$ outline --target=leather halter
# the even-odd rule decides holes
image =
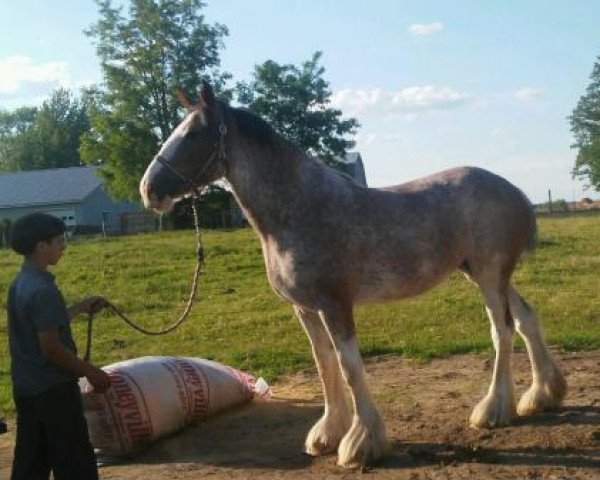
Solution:
[[[179,179],[183,181],[185,190],[189,190],[195,195],[199,197],[200,193],[196,184],[197,181],[200,177],[216,159],[226,159],[225,140],[225,136],[227,133],[227,128],[223,120],[221,119],[218,129],[219,135],[213,151],[207,161],[194,172],[190,179],[187,178],[170,164],[169,160],[158,154],[155,159],[170,172]]]

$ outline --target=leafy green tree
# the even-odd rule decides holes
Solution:
[[[160,143],[166,140],[180,119],[181,110],[176,98],[176,91],[197,92],[202,80],[209,80],[217,91],[222,91],[229,75],[218,70],[220,63],[219,53],[228,30],[221,24],[207,25],[201,11],[205,5],[201,0],[130,0],[128,15],[124,15],[122,7],[113,7],[111,0],[97,0],[100,18],[86,33],[94,40],[102,68],[104,83],[103,87],[89,95],[92,129],[82,140],[81,153],[85,163],[100,165],[100,173],[106,180],[108,189],[117,198],[138,199],[138,182],[149,161],[156,152]]]
[[[571,147],[579,149],[573,170],[573,176],[582,180],[586,180],[595,190],[600,191],[600,55],[593,67],[590,84],[586,90],[586,94],[580,98],[572,114],[569,118],[571,125],[571,130],[575,138],[575,142]]]
[[[231,203],[235,201],[231,192],[224,188],[215,184],[211,184],[204,189],[201,198],[199,214],[200,225],[204,228],[220,228],[230,226],[223,214],[229,212]],[[186,198],[177,204],[172,219],[174,229],[189,229],[194,228],[193,214],[191,200]]]
[[[3,138],[20,135],[29,129],[32,125],[38,110],[36,107],[21,107],[13,111],[0,111],[0,138],[5,139]]]
[[[48,100],[44,102],[40,108],[28,107],[22,107],[12,112],[4,112],[0,114],[0,158],[2,158],[3,168],[11,171],[56,168],[80,165],[79,144],[81,135],[90,128],[85,106],[68,89],[56,89]]]
[[[311,59],[303,63],[300,67],[289,64],[282,65],[270,60],[256,66],[251,83],[240,82],[237,87],[238,101],[271,123],[273,127],[303,150],[318,157],[326,163],[335,166],[337,157],[343,157],[347,150],[354,146],[354,142],[346,137],[355,134],[359,124],[355,118],[342,119],[342,111],[329,107],[331,93],[328,82],[322,78],[325,70],[319,63],[322,56],[321,52],[315,52]]]
[[[26,144],[25,134],[31,129],[38,109],[34,107],[22,107],[12,111],[0,111],[0,171],[14,171],[21,170],[21,166],[22,160],[25,156],[23,151]]]
[[[64,89],[59,89],[54,92],[49,100],[44,103],[36,116],[33,129],[38,136],[38,143],[40,150],[34,158],[34,168],[55,168],[81,165],[79,150],[80,138],[84,132],[88,131],[90,127],[86,109],[79,99],[75,99],[71,91]]]

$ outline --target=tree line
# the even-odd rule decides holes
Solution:
[[[85,33],[94,44],[101,66],[103,83],[77,93],[58,88],[40,107],[23,106],[12,111],[0,111],[0,172],[74,166],[82,164],[96,165],[111,195],[118,199],[137,200],[138,181],[149,160],[180,120],[184,112],[177,100],[176,91],[197,92],[203,79],[211,82],[221,99],[237,103],[262,116],[277,130],[306,151],[333,166],[354,144],[352,137],[360,126],[355,118],[342,118],[342,112],[330,106],[331,91],[324,75],[320,52],[316,52],[301,65],[283,64],[270,60],[256,66],[249,81],[233,83],[231,74],[221,69],[220,55],[229,32],[225,25],[208,23],[203,13],[205,5],[201,0],[130,0],[127,13],[124,7],[115,7],[111,0],[97,0],[99,19]],[[590,84],[569,118],[575,141],[572,146],[578,150],[572,174],[600,191],[600,56],[592,69]]]
[[[99,18],[85,33],[93,43],[101,65],[102,83],[77,93],[59,88],[39,107],[21,107],[11,111],[0,111],[0,170],[11,171],[66,167],[84,164],[97,166],[109,192],[115,199],[138,200],[138,181],[149,161],[186,113],[177,100],[177,92],[197,93],[203,80],[209,81],[222,100],[234,102],[262,116],[277,130],[306,151],[333,166],[354,144],[352,136],[360,125],[355,118],[342,118],[342,112],[330,106],[331,91],[321,62],[321,52],[316,52],[301,65],[281,64],[270,59],[256,66],[249,81],[233,82],[232,75],[221,68],[220,55],[229,32],[225,25],[208,23],[203,13],[205,5],[201,0],[132,0],[127,8],[114,6],[112,0],[96,0]]]
[[[592,70],[590,77],[591,81],[584,94],[579,100],[570,117],[571,130],[575,140],[572,146],[578,150],[573,171],[573,176],[587,182],[588,185],[600,192],[600,56],[598,56]]]
[[[84,100],[75,97],[68,89],[58,89],[39,108],[24,106],[11,111],[0,111],[0,166],[2,170],[13,171],[65,167],[79,165],[81,161],[78,150],[81,136],[91,128]]]

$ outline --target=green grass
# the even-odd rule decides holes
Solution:
[[[144,355],[172,355],[210,358],[270,379],[312,364],[309,344],[290,307],[273,293],[267,283],[259,242],[250,229],[204,232],[203,237],[207,258],[201,282],[200,300],[183,326],[168,336],[148,337],[134,331],[115,316],[104,313],[96,319],[92,355],[95,363],[101,365]],[[90,294],[104,295],[140,324],[155,329],[169,324],[178,317],[186,301],[195,264],[195,238],[191,231],[101,239],[91,239],[71,242],[64,258],[53,271],[68,303]],[[543,321],[549,342],[565,350],[600,349],[600,216],[570,218],[544,218],[539,221],[540,245],[536,252],[523,260],[513,278],[523,296],[537,309]],[[357,327],[363,353],[369,355],[392,353],[423,359],[452,354],[488,351],[491,347],[488,321],[476,287],[457,274],[443,284],[422,296],[400,302],[357,307],[356,312]],[[0,413],[12,414],[6,322],[0,322]],[[0,250],[0,291],[5,292],[20,263],[20,258],[7,250]],[[85,322],[82,316],[74,325],[74,333],[81,352],[85,349]],[[2,309],[7,299],[1,295]]]

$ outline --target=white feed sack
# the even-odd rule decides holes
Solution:
[[[163,436],[176,432],[193,422],[206,418],[216,413],[241,404],[255,398],[269,398],[270,390],[264,381],[227,366],[206,359],[161,356],[138,358],[109,365],[103,368],[111,378],[111,387],[105,394],[95,394],[85,378],[80,381],[84,410],[93,446],[103,455],[120,456],[132,453]]]

